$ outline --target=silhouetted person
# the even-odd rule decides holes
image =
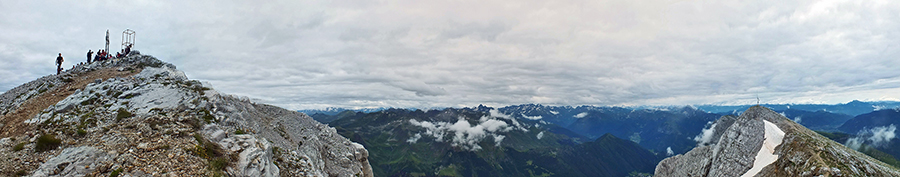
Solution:
[[[64,60],[62,56],[61,57],[61,53],[59,53],[59,55],[56,60],[57,66],[57,75],[59,75],[60,74],[62,70],[61,66]]]
[[[87,54],[87,63],[90,64],[91,62],[91,57],[93,53],[90,49],[89,52]]]
[[[105,53],[104,50],[100,49],[102,50],[99,50],[98,54],[100,55],[100,61],[106,61],[106,58],[104,54]]]

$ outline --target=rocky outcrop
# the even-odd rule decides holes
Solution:
[[[30,175],[37,176],[108,176],[113,173],[131,176],[372,176],[365,148],[337,134],[334,129],[321,124],[302,114],[273,106],[251,102],[247,99],[218,93],[208,84],[189,79],[173,66],[146,55],[131,55],[126,58],[78,66],[60,75],[48,76],[25,84],[0,95],[0,122],[17,129],[3,129],[0,146],[6,153],[0,153],[0,176]]]
[[[742,176],[753,166],[756,153],[760,151],[765,136],[763,120],[773,123],[785,133],[782,143],[776,147],[773,154],[778,156],[776,161],[764,167],[756,176],[816,176],[820,175],[831,176],[900,176],[898,170],[883,163],[828,139],[786,118],[775,112],[760,106],[754,106],[747,110],[739,117],[735,118],[727,116],[716,121],[713,134],[715,141],[706,146],[702,145],[684,154],[666,158],[656,166],[655,176]]]
[[[90,174],[91,170],[90,166],[99,166],[104,161],[112,160],[111,155],[96,148],[85,146],[67,148],[62,151],[59,155],[55,156],[44,163],[36,170],[32,176],[84,176]]]
[[[302,176],[373,176],[368,160],[368,151],[361,145],[351,141],[339,135],[335,129],[319,123],[304,114],[269,105],[252,103],[243,98],[219,95],[212,97],[210,101],[215,118],[220,124],[237,129],[254,132],[259,136],[265,139],[270,140],[278,147],[276,161],[299,165],[290,167],[281,171],[282,176],[286,176],[298,174]]]
[[[757,151],[762,146],[764,130],[763,123],[760,119],[743,115],[736,118],[729,116],[721,118],[714,123],[712,135],[714,140],[711,145],[698,147],[683,155],[678,155],[665,159],[658,164],[656,171],[657,176],[739,176],[751,168]]]
[[[273,146],[267,141],[263,141],[251,135],[246,134],[230,135],[214,124],[206,124],[203,130],[204,137],[208,137],[208,140],[217,144],[226,151],[233,152],[238,154],[237,163],[226,168],[235,176],[249,176],[270,177],[279,176],[279,169],[274,163],[272,150]]]
[[[755,159],[755,156],[761,147],[764,139],[764,125],[762,121],[756,117],[752,117],[741,115],[721,136],[717,144],[713,146],[710,156],[711,157],[708,176],[739,176],[751,168]]]

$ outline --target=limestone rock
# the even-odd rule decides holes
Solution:
[[[753,106],[737,118],[726,116],[716,121],[716,126],[713,134],[715,140],[708,146],[699,146],[684,154],[670,157],[663,160],[656,166],[655,176],[740,176],[747,172],[752,167],[756,153],[762,148],[762,142],[765,136],[763,120],[771,122],[785,133],[782,143],[776,147],[773,154],[779,156],[776,161],[764,167],[756,176],[900,176],[900,172],[893,168],[864,154],[848,148],[836,142],[830,140],[786,118],[775,112],[760,106]]]
[[[233,153],[239,154],[236,166],[228,167],[230,174],[234,176],[263,177],[271,177],[279,175],[279,168],[273,162],[273,158],[272,147],[268,141],[259,139],[251,135],[236,135],[226,136],[226,133],[215,124],[207,124],[203,129],[204,136],[209,137],[210,141],[217,143],[224,149]]]
[[[107,161],[110,161],[112,156],[94,147],[81,146],[79,147],[73,147],[64,149],[60,154],[50,159],[44,163],[34,172],[33,176],[37,177],[46,176],[84,176],[92,172],[97,168],[90,168],[101,166],[101,164]]]
[[[222,94],[216,91],[207,83],[189,79],[173,65],[135,51],[124,58],[76,66],[62,74],[43,77],[0,94],[0,133],[0,148],[13,150],[0,154],[0,176],[12,176],[26,174],[37,176],[108,176],[113,173],[126,176],[372,176],[372,170],[368,162],[368,153],[364,147],[341,136],[332,128],[315,121],[303,114],[269,105],[254,103],[248,98]],[[60,140],[59,148],[43,151],[36,150],[37,136],[53,135]]]

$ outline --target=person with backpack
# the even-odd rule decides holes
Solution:
[[[61,57],[61,53],[59,53],[59,55],[56,60],[57,66],[57,75],[59,75],[60,74],[62,70],[61,66],[64,60],[62,56]]]
[[[92,50],[89,50],[88,54],[87,52],[87,63],[90,64],[91,62],[91,57],[93,53]]]

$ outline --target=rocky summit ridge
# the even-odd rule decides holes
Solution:
[[[670,157],[663,160],[656,166],[655,175],[664,177],[669,176],[900,176],[898,169],[885,164],[866,155],[837,143],[806,128],[767,108],[760,106],[753,106],[738,117],[730,116],[724,116],[713,123],[703,134],[709,137],[698,146],[686,153]],[[774,157],[773,161],[762,167],[754,167],[754,162],[763,159],[757,159],[764,148],[764,142],[770,136],[765,124],[774,124],[783,133],[783,137],[771,153]],[[752,167],[757,170],[750,173]]]
[[[363,146],[337,134],[334,128],[319,123],[304,114],[264,104],[254,103],[248,99],[219,93],[208,84],[189,79],[173,65],[136,52],[124,58],[76,66],[60,75],[49,75],[13,88],[0,96],[0,176],[373,176],[368,160],[368,152]]]

